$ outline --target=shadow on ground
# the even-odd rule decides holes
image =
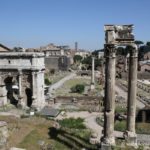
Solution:
[[[87,150],[96,150],[98,149],[98,145],[94,145],[90,144],[88,140],[85,139],[75,135],[72,133],[70,133],[68,129],[57,129],[53,127],[52,127],[50,128],[49,129],[49,134],[50,138],[55,140],[63,144],[69,148],[75,150],[79,150],[83,148],[85,148]]]

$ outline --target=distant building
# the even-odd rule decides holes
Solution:
[[[0,52],[7,52],[11,51],[11,49],[1,44],[0,45]]]
[[[70,58],[71,60],[70,54],[66,52],[69,52],[69,46],[66,45],[62,46],[57,46],[52,43],[49,44],[45,46],[41,46],[40,48],[36,49],[28,49],[25,51],[34,51],[43,52],[45,55],[45,63],[46,69],[50,69],[48,70],[54,69],[56,71],[60,70],[65,71],[69,69],[71,61]]]
[[[47,56],[45,57],[50,56],[60,56],[64,55],[64,50],[60,47],[54,45],[54,44],[50,44],[44,47],[41,47],[40,50],[43,51],[44,51],[45,54]]]
[[[150,50],[149,52],[145,53],[143,57],[145,61],[146,60],[150,60]]]
[[[104,52],[103,51],[99,51],[98,53],[98,57],[99,59],[103,57],[104,57]]]
[[[75,55],[79,55],[83,57],[84,58],[91,55],[91,52],[84,50],[77,50],[79,51],[75,52]]]
[[[150,58],[149,60],[141,61],[139,61],[138,68],[139,71],[142,72],[150,72]]]
[[[75,42],[75,50],[77,53],[78,49],[78,42]]]

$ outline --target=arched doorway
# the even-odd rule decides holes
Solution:
[[[17,84],[15,84],[17,83],[13,81],[17,81],[12,77],[10,76],[6,78],[5,77],[4,82],[6,86],[7,94],[7,101],[11,103],[9,104],[12,104],[16,106],[17,106],[18,102],[18,89],[19,89]]]

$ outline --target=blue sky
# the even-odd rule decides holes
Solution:
[[[150,0],[0,0],[0,19],[1,17],[0,26],[0,43],[1,43],[9,47],[19,46],[27,48],[32,47],[38,47],[50,43],[54,43],[58,45],[68,45],[74,48],[74,42],[78,42],[79,49],[80,48],[88,49],[92,50],[96,49],[103,48],[104,40],[104,30],[103,28],[104,24],[134,24],[135,26],[134,32],[137,40],[150,41]]]

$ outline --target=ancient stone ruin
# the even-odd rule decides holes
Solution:
[[[130,55],[129,60],[129,72],[128,87],[127,116],[127,128],[124,134],[124,136],[128,145],[132,145],[135,146],[136,144],[135,122],[136,114],[136,94],[137,74],[137,53],[138,55],[137,47],[134,42],[134,36],[132,32],[133,28],[133,25],[105,25],[105,36],[106,44],[104,45],[105,49],[106,66],[105,67],[105,94],[104,107],[105,105],[104,114],[104,135],[102,139],[101,138],[101,143],[102,149],[106,149],[106,147],[113,145],[115,145],[114,128],[114,121],[115,101],[115,75],[116,55],[116,46],[130,46],[130,52],[129,50]]]
[[[27,106],[29,107],[33,107],[37,109],[41,109],[44,105],[45,102],[44,97],[44,72],[45,68],[44,61],[44,54],[40,53],[26,52],[7,52],[5,53],[0,53],[0,106],[5,105],[9,103],[13,104],[17,106],[21,106],[23,108]]]
[[[8,133],[7,123],[3,121],[0,121],[0,149],[2,150],[6,150],[8,138],[9,134]]]
[[[91,80],[91,90],[95,89],[95,73],[94,75],[95,69],[94,70],[95,65],[95,59],[96,58],[92,57],[92,67]]]

